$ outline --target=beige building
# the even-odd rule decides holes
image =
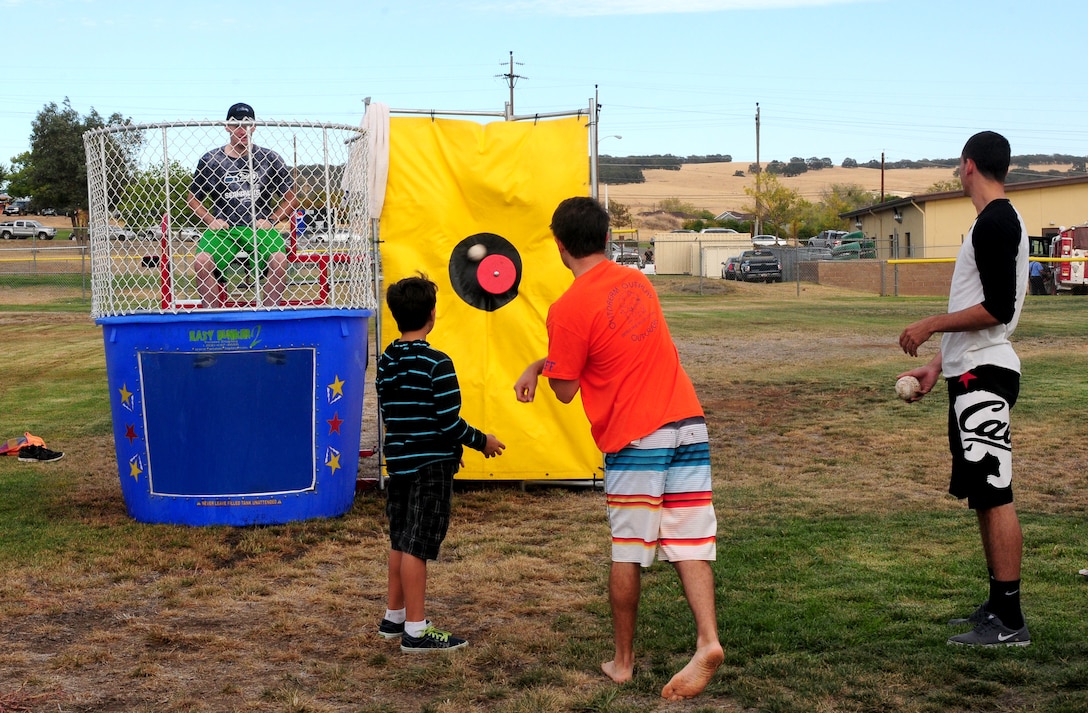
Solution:
[[[876,240],[879,259],[912,258],[954,258],[976,214],[971,201],[959,191],[954,191],[898,198],[841,215],[856,229],[864,231],[866,237]],[[1088,223],[1088,175],[1009,184],[1005,185],[1007,194],[1024,219],[1029,235],[1042,236],[1057,234],[1059,228]]]

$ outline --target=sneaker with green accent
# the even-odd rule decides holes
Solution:
[[[988,613],[985,620],[976,625],[972,631],[949,638],[946,643],[953,645],[959,645],[985,647],[1014,646],[1022,647],[1029,646],[1031,642],[1029,633],[1026,623],[1019,629],[1013,629],[1006,627],[1000,619],[992,613]]]
[[[447,651],[461,648],[468,645],[468,641],[452,635],[448,632],[440,630],[429,624],[420,637],[413,637],[404,632],[401,639],[401,651],[407,653],[428,653],[440,651]]]

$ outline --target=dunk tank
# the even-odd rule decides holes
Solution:
[[[126,510],[137,521],[194,525],[269,524],[344,514],[352,505],[357,475],[370,318],[375,307],[366,133],[358,127],[314,123],[257,121],[244,123],[251,144],[275,151],[282,160],[282,182],[267,202],[279,210],[270,226],[253,207],[250,227],[215,271],[215,300],[198,283],[198,259],[209,231],[189,200],[195,171],[204,153],[229,142],[225,122],[113,125],[84,134],[90,198],[89,233],[92,269],[92,315],[102,328],[118,471]],[[263,256],[258,241],[272,237],[278,257]],[[248,162],[241,174],[258,175],[250,152]]]

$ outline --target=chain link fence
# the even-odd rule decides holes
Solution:
[[[375,307],[373,229],[368,210],[366,141],[362,129],[344,125],[276,121],[202,122],[110,126],[85,134],[90,206],[88,226],[93,317],[143,313],[182,313],[202,309],[227,310],[333,308],[371,308]]]
[[[61,243],[29,239],[0,244],[0,287],[18,288],[28,286],[47,286],[80,289],[81,299],[89,299],[91,284],[89,251],[86,245],[71,244],[66,240]]]

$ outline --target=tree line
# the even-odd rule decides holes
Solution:
[[[30,150],[12,158],[10,168],[0,163],[0,184],[12,196],[32,196],[36,206],[68,210],[88,208],[86,160],[82,137],[85,132],[115,124],[130,125],[132,120],[117,113],[104,117],[93,108],[84,116],[75,111],[67,96],[59,106],[55,103],[46,104],[31,123]],[[644,169],[679,170],[685,164],[733,162],[730,154],[715,154],[680,156],[661,154],[621,157],[604,154],[599,157],[599,180],[603,183],[615,185],[645,182]],[[1073,175],[1088,174],[1088,157],[1054,153],[1014,156],[1008,182],[1018,182]],[[750,175],[792,176],[835,166],[829,157],[791,157],[788,161],[772,160],[763,167],[753,163],[747,167]],[[902,160],[882,164],[887,169],[938,167],[957,167],[959,158]],[[111,159],[124,166],[138,147],[125,144],[119,138],[110,142]],[[843,168],[881,168],[881,162],[876,159],[863,163],[849,157],[840,163]],[[1041,170],[1030,168],[1038,165],[1070,165],[1066,170],[1053,169]],[[124,140],[137,141],[136,134],[128,134]]]
[[[598,175],[601,183],[616,185],[645,182],[644,170],[651,169],[678,170],[685,164],[732,162],[732,157],[727,154],[682,157],[667,154],[660,155],[619,157],[601,154],[598,164]],[[1013,183],[1056,177],[1088,174],[1088,157],[1063,154],[1031,154],[1012,157],[1012,168],[1006,182]],[[771,160],[762,167],[754,162],[748,165],[748,173],[753,176],[761,172],[788,177],[835,166],[829,157],[792,157],[787,161]],[[840,165],[844,168],[897,169],[914,169],[940,167],[958,168],[959,157],[940,159],[902,160],[881,162],[875,159],[862,163],[847,156]],[[1053,169],[1041,170],[1030,167],[1041,165],[1066,165],[1070,167],[1065,170]]]

